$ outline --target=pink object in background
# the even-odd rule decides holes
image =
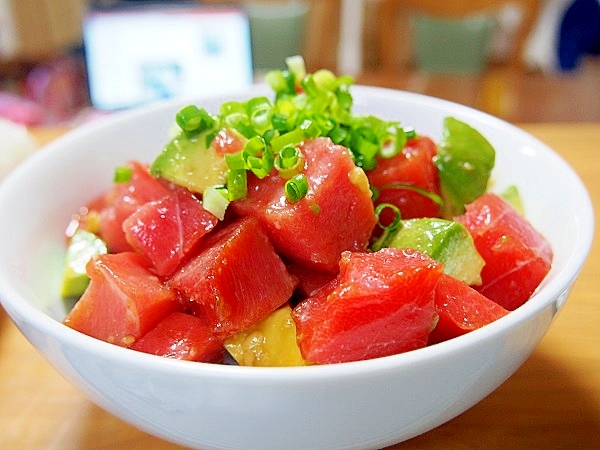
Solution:
[[[7,92],[0,92],[0,117],[4,118],[16,123],[31,126],[43,123],[45,113],[43,107],[34,101],[28,100]]]
[[[43,122],[47,124],[58,123],[69,120],[76,116],[83,107],[87,105],[87,98],[84,71],[81,63],[73,57],[66,56],[33,68],[26,77],[23,84],[23,96],[39,104],[43,108],[44,114]]]
[[[18,81],[18,87],[10,91],[0,91],[0,117],[19,124],[30,126],[54,124],[71,121],[78,116],[81,111],[89,106],[85,74],[82,61],[75,56],[62,56],[56,59],[33,67]]]

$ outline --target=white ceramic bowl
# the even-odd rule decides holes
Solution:
[[[0,294],[4,308],[27,338],[57,370],[104,409],[147,432],[183,445],[205,449],[218,448],[304,449],[381,448],[425,432],[457,416],[492,392],[526,360],[563,304],[588,253],[593,235],[592,203],[579,178],[565,162],[544,144],[508,123],[460,105],[409,93],[358,86],[354,87],[355,112],[369,112],[408,124],[437,140],[441,136],[443,118],[450,114],[475,126],[497,149],[494,189],[501,190],[512,183],[519,186],[530,221],[551,241],[555,255],[553,267],[536,295],[522,307],[487,327],[453,340],[413,352],[368,361],[322,366],[291,368],[261,368],[222,366],[169,360],[117,347],[75,332],[59,323],[66,313],[58,294],[64,253],[63,230],[75,209],[110,186],[114,167],[132,158],[150,162],[161,150],[177,110],[187,102],[174,101],[111,117],[79,128],[28,159],[7,178],[0,187]],[[194,101],[214,112],[223,98]],[[266,90],[263,86],[237,96],[243,100]]]

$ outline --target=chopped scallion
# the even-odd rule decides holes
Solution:
[[[270,125],[270,117],[272,109],[271,102],[265,97],[257,97],[248,101],[247,110],[248,108],[248,115],[250,119],[250,123],[258,135],[261,134],[269,129]]]
[[[290,145],[291,146],[284,147],[275,157],[274,165],[278,172],[281,178],[287,179],[291,178],[300,172],[301,172],[304,167],[304,160],[298,148]]]
[[[315,84],[321,88],[332,91],[336,89],[336,83],[337,79],[333,72],[326,69],[322,69],[314,72],[313,77]]]
[[[378,220],[377,225],[382,229],[382,233],[376,241],[371,246],[371,251],[377,251],[384,247],[389,237],[394,235],[394,233],[402,226],[401,213],[397,206],[389,203],[380,203],[375,209],[375,214]],[[381,213],[387,209],[391,210],[394,216],[390,224],[383,224],[381,221]]]
[[[335,144],[340,144],[347,138],[348,134],[348,130],[342,126],[338,125],[330,132],[329,136]]]
[[[298,55],[294,55],[286,58],[285,62],[288,69],[294,76],[296,80],[302,80],[306,75],[306,71],[305,62],[302,56]]]
[[[406,135],[406,139],[408,140],[416,138],[418,135],[414,128],[408,126],[403,128]]]
[[[194,105],[190,105],[181,109],[176,115],[176,122],[187,136],[193,136],[198,134],[215,126],[217,120],[203,108],[201,109]]]
[[[225,160],[229,169],[232,170],[244,170],[246,167],[245,161],[243,156],[242,151],[234,153],[225,154]]]
[[[297,163],[300,153],[297,147],[289,145],[283,148],[278,154],[276,159],[278,168],[285,169],[292,167]]]
[[[299,128],[289,132],[281,135],[272,139],[271,144],[274,153],[278,153],[282,148],[289,146],[295,146],[301,143],[304,137],[304,132]]]
[[[291,178],[287,180],[284,186],[284,190],[286,198],[290,203],[296,203],[302,199],[308,192],[308,181],[306,177],[303,173],[300,173]]]
[[[230,170],[227,175],[227,197],[229,201],[239,200],[237,199],[245,198],[247,194],[247,173],[245,169],[240,170]]]
[[[378,193],[372,198],[375,200],[380,191],[388,189],[399,189],[410,190],[419,194],[431,200],[437,204],[441,206],[443,205],[443,200],[441,196],[435,193],[414,185],[402,183],[392,183],[380,187],[380,188],[374,191],[374,192]]]
[[[217,133],[224,128],[236,131],[246,142],[242,151],[224,154],[227,170],[225,185],[218,189],[227,202],[246,197],[248,171],[261,179],[276,171],[285,181],[285,194],[290,202],[297,202],[308,193],[308,181],[303,172],[305,161],[300,150],[304,141],[322,136],[348,148],[356,165],[365,170],[374,169],[379,157],[391,157],[401,151],[407,140],[417,136],[412,128],[402,127],[398,122],[385,120],[372,116],[356,115],[352,113],[353,99],[350,89],[355,80],[348,76],[337,77],[333,72],[323,69],[307,75],[303,57],[294,56],[286,59],[286,70],[274,70],[266,73],[265,80],[276,94],[273,100],[265,96],[258,96],[245,101],[231,101],[222,103],[218,115],[214,116],[205,110],[192,105],[182,109],[177,113],[176,122],[187,137],[206,139],[206,147],[210,146]]]
[[[125,166],[120,166],[115,169],[113,180],[116,183],[125,183],[130,182],[133,171],[131,167]]]
[[[229,204],[227,189],[223,186],[209,186],[203,193],[203,205],[206,210],[211,213],[220,220],[224,219],[226,210]]]
[[[316,122],[309,119],[305,119],[300,126],[300,128],[303,132],[304,136],[309,139],[315,138],[321,135],[321,131],[319,126]]]

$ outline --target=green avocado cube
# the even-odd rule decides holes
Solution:
[[[398,248],[413,248],[426,254],[435,260],[443,264],[445,273],[470,285],[476,285],[481,284],[481,270],[485,263],[475,246],[473,239],[468,231],[462,224],[450,220],[434,218],[421,218],[417,219],[410,219],[402,221],[402,225],[395,235],[389,240],[387,246]]]
[[[67,299],[80,297],[88,286],[90,280],[86,272],[86,265],[90,259],[97,255],[107,253],[107,246],[104,241],[94,234],[85,230],[77,230],[70,240],[66,253],[65,261],[65,265],[60,293],[63,299]]]
[[[224,156],[220,154],[206,141],[210,139],[210,132],[206,131],[190,138],[183,133],[172,139],[154,161],[151,166],[151,172],[153,176],[164,178],[193,192],[202,194],[208,187],[225,184],[228,167]]]

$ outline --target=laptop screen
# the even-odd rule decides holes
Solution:
[[[129,108],[156,100],[180,96],[197,96],[218,94],[246,87],[253,82],[253,73],[249,21],[244,12],[236,8],[213,8],[194,5],[173,5],[152,3],[141,6],[103,10],[91,10],[86,16],[83,26],[83,35],[90,99],[94,107],[103,110],[113,110]]]

